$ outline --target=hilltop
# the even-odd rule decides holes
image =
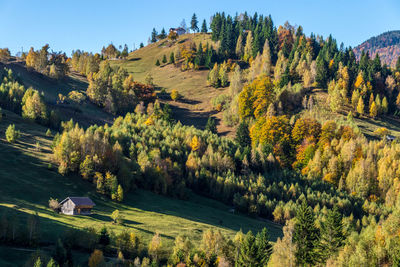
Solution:
[[[377,53],[379,54],[381,61],[389,66],[394,67],[400,55],[400,31],[389,31],[376,36],[372,37],[358,46],[354,48],[354,52],[356,55],[357,59],[360,59],[361,53],[363,51],[368,52],[373,59]]]
[[[209,116],[215,117],[217,122],[217,129],[219,134],[232,136],[234,133],[234,128],[223,125],[221,121],[222,117],[222,113],[217,113],[211,104],[211,100],[217,96],[227,92],[228,88],[215,88],[207,85],[208,69],[192,70],[183,71],[178,67],[172,64],[162,64],[160,67],[155,65],[157,59],[161,60],[165,54],[168,59],[171,52],[175,52],[182,46],[187,46],[193,43],[197,46],[201,42],[204,46],[208,43],[216,46],[217,44],[212,41],[210,34],[198,33],[194,34],[185,34],[180,36],[173,42],[166,39],[148,45],[130,53],[126,60],[113,60],[109,62],[113,66],[121,66],[127,69],[128,72],[133,75],[134,79],[143,82],[149,73],[154,79],[154,83],[160,92],[163,88],[168,93],[175,89],[184,97],[180,100],[175,102],[168,98],[159,97],[162,103],[167,103],[171,106],[175,119],[186,125],[193,125],[203,130]]]

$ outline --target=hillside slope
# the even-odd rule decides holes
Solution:
[[[217,130],[222,135],[232,135],[234,129],[221,124],[222,113],[218,113],[212,108],[211,101],[213,98],[227,91],[229,88],[220,88],[216,89],[207,85],[207,80],[208,70],[182,71],[177,67],[172,64],[163,64],[160,66],[154,66],[158,58],[161,62],[164,54],[169,60],[170,52],[175,52],[181,45],[188,45],[192,42],[198,45],[201,41],[203,45],[214,43],[211,40],[210,35],[198,33],[199,34],[187,34],[180,36],[175,42],[171,42],[165,39],[132,52],[126,60],[115,60],[110,62],[112,66],[121,66],[125,68],[133,75],[134,79],[144,83],[146,75],[151,74],[154,79],[154,83],[160,90],[164,89],[168,92],[176,88],[183,97],[182,100],[175,102],[168,99],[162,99],[161,102],[169,104],[172,108],[175,119],[180,121],[186,125],[193,125],[201,129],[205,127],[208,117],[211,116],[215,117],[217,121]]]
[[[367,53],[367,50],[372,58],[378,53],[380,57],[381,61],[389,66],[394,67],[400,55],[400,31],[389,31],[374,37],[373,37],[353,49],[356,55],[357,59],[359,59],[363,50]]]
[[[0,196],[0,219],[3,214],[17,214],[19,225],[24,226],[27,215],[38,211],[42,233],[42,240],[53,242],[55,238],[69,228],[95,227],[96,229],[104,225],[118,233],[124,229],[135,231],[143,237],[144,242],[148,242],[157,230],[161,233],[167,246],[172,245],[175,237],[180,234],[186,235],[196,242],[200,240],[203,232],[210,228],[220,229],[226,236],[233,237],[241,228],[244,232],[250,230],[257,231],[267,226],[274,241],[281,235],[281,227],[270,222],[257,220],[249,217],[230,213],[229,207],[218,202],[192,194],[188,201],[176,200],[141,190],[126,194],[124,203],[115,203],[97,193],[92,185],[75,176],[61,176],[54,167],[49,167],[52,153],[50,147],[52,140],[45,135],[46,128],[32,123],[27,123],[20,117],[8,111],[3,111],[6,116],[0,122]],[[90,196],[96,204],[94,216],[69,216],[58,214],[48,208],[48,201],[51,196],[60,200],[68,196]],[[18,142],[12,145],[5,141],[4,133],[7,126],[12,123],[16,125],[16,128],[22,132],[22,137]],[[118,208],[125,218],[124,226],[112,224],[111,213]]]
[[[76,90],[77,91],[85,92],[88,86],[86,78],[80,75],[75,72],[71,72],[66,78],[59,80],[55,80],[33,70],[28,70],[23,62],[11,61],[5,64],[0,62],[0,68],[5,67],[12,70],[14,75],[20,79],[26,88],[32,87],[42,93],[47,105],[52,109],[57,110],[61,120],[68,120],[72,118],[81,125],[85,127],[95,124],[102,125],[106,123],[112,123],[113,119],[113,116],[90,102],[87,100],[78,105],[73,103],[58,104],[57,102],[59,94],[67,96],[69,92]]]

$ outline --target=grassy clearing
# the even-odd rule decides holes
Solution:
[[[176,42],[172,43],[167,40],[163,40],[145,47],[137,50],[130,54],[127,60],[119,60],[111,61],[111,66],[121,66],[125,68],[133,75],[134,79],[144,83],[146,75],[150,73],[154,79],[154,82],[158,87],[163,88],[168,92],[174,89],[178,90],[181,95],[183,95],[183,100],[175,102],[168,100],[162,100],[162,102],[170,104],[173,110],[176,119],[187,125],[193,125],[199,128],[204,128],[209,116],[215,117],[217,121],[217,128],[219,133],[223,135],[232,135],[234,129],[223,125],[221,121],[222,117],[222,113],[218,113],[212,108],[211,99],[223,93],[227,93],[227,88],[216,89],[207,85],[207,80],[208,70],[186,71],[182,71],[177,67],[172,64],[163,64],[159,67],[154,65],[157,59],[161,61],[164,54],[168,59],[171,52],[175,53],[179,46],[193,42],[197,44],[201,42],[204,46],[208,43],[213,43],[209,34],[187,34],[180,36]]]
[[[45,136],[46,128],[33,124],[26,123],[18,116],[9,112],[5,112],[6,116],[0,123],[0,213],[5,212],[18,214],[19,223],[24,224],[28,214],[37,212],[41,218],[41,228],[43,240],[54,241],[53,239],[68,228],[100,227],[105,225],[117,233],[125,228],[136,232],[142,236],[145,242],[149,241],[153,234],[157,231],[161,233],[167,246],[171,246],[175,237],[180,234],[188,235],[195,242],[201,239],[203,232],[210,228],[220,229],[226,236],[233,237],[241,228],[244,232],[250,230],[258,231],[264,227],[268,228],[274,241],[281,233],[281,228],[273,223],[257,220],[243,215],[231,214],[227,205],[192,194],[188,201],[184,201],[165,197],[141,190],[126,194],[126,199],[123,204],[113,203],[108,199],[96,193],[92,185],[75,176],[60,176],[54,168],[47,168],[51,158],[50,144],[52,139]],[[71,216],[56,214],[47,207],[50,196],[61,200],[68,196],[90,196],[96,204],[94,216]],[[16,128],[22,131],[22,136],[18,143],[11,145],[5,141],[4,133],[6,128],[10,123],[16,124]],[[110,214],[118,208],[125,218],[125,226],[116,225],[111,222]],[[35,143],[40,142],[40,151],[36,149]]]
[[[378,128],[384,127],[390,130],[391,134],[396,137],[400,137],[400,119],[396,117],[392,116],[381,116],[375,119],[366,116],[358,117],[354,116],[353,119],[355,124],[367,138],[372,139],[379,139],[381,138],[374,133]],[[312,91],[311,95],[313,95],[316,101],[316,104],[311,112],[309,111],[302,111],[306,115],[322,121],[330,120],[334,119],[337,123],[347,123],[347,116],[351,109],[350,105],[346,105],[340,112],[336,113],[332,113],[329,108],[328,99],[328,93],[320,89],[316,89]],[[351,112],[355,115],[354,111]]]

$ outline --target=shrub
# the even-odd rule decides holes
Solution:
[[[49,208],[50,208],[55,211],[59,211],[60,207],[58,200],[59,199],[56,199],[50,198],[48,202]]]
[[[173,89],[170,94],[172,100],[175,101],[179,100],[181,97],[181,96],[177,90]]]
[[[15,131],[15,126],[14,124],[10,124],[7,129],[6,132],[6,138],[9,143],[15,143],[20,136],[20,132],[16,130]]]

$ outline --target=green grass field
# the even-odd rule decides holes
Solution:
[[[139,190],[127,194],[123,203],[115,203],[95,192],[93,185],[75,176],[62,176],[57,173],[56,168],[48,169],[51,158],[51,138],[45,136],[46,128],[22,120],[22,118],[10,112],[3,111],[6,115],[0,123],[0,217],[3,212],[16,214],[21,225],[25,224],[27,216],[35,211],[39,213],[42,236],[42,240],[53,241],[68,228],[94,227],[98,229],[104,225],[116,232],[126,229],[134,231],[140,235],[146,243],[157,230],[161,233],[167,248],[172,245],[175,237],[180,234],[186,235],[196,242],[200,240],[204,231],[211,228],[218,229],[225,235],[232,238],[241,228],[245,233],[249,230],[258,231],[264,227],[268,227],[273,241],[281,234],[281,227],[275,224],[236,214],[230,214],[229,207],[218,202],[194,194],[186,201],[174,199]],[[55,213],[48,208],[48,201],[51,196],[60,200],[68,196],[90,196],[96,204],[93,216],[69,216]],[[13,122],[22,133],[22,137],[17,143],[12,145],[6,142],[4,134],[6,127]],[[125,220],[124,226],[113,224],[110,215],[115,209],[119,209]],[[36,142],[40,142],[40,152],[36,147]]]

